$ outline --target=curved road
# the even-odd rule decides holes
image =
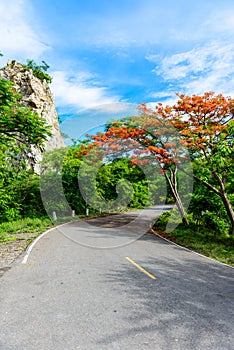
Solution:
[[[67,224],[52,230],[40,238],[29,254],[20,257],[0,280],[0,350],[73,350],[77,349],[88,350],[134,350],[196,350],[233,350],[234,318],[233,314],[234,294],[234,269],[211,260],[172,244],[151,234],[145,233],[149,218],[158,215],[164,208],[157,208],[145,211],[139,220],[139,212],[128,214],[115,215],[89,220],[85,223],[80,221]]]

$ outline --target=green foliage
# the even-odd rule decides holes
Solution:
[[[26,218],[22,219],[14,220],[14,222],[5,222],[0,224],[0,242],[14,241],[15,240],[19,239],[17,235],[18,234],[28,233],[32,233],[33,238],[34,237],[46,230],[47,228],[52,226],[52,223],[50,219],[45,217],[41,217],[43,218]]]
[[[64,160],[62,174],[62,181],[65,195],[68,202],[72,209],[78,214],[85,213],[86,204],[84,199],[80,192],[78,181],[78,174],[82,160],[79,156],[81,149],[81,145],[77,144],[69,149]]]
[[[229,232],[229,228],[230,224],[228,216],[222,201],[220,197],[216,195],[213,191],[202,184],[201,182],[195,181],[194,188],[189,208],[189,212],[192,216],[192,220],[198,225],[203,225],[203,226],[213,230],[217,234],[224,234]],[[207,171],[201,166],[203,164],[201,160],[201,165],[197,162],[194,162],[194,174],[200,178],[203,178],[211,184],[215,186],[215,181],[212,177],[208,175]],[[231,175],[231,171],[225,174],[226,178],[226,193],[229,200],[232,206],[234,203],[233,186],[234,186]],[[229,164],[230,170],[233,165]]]
[[[48,135],[50,135],[50,128],[45,125],[45,120],[38,115],[29,108],[20,104],[21,95],[17,93],[14,88],[14,84],[11,82],[6,80],[0,79],[0,145],[4,144],[8,146],[14,144],[12,142],[16,141],[15,145],[23,143],[24,147],[31,145],[42,145],[45,140],[46,140]]]
[[[54,150],[46,153],[42,163],[41,186],[41,193],[49,215],[54,211],[61,215],[65,215],[68,209],[64,199],[66,199],[70,207],[78,214],[84,213],[88,203],[92,202],[93,206],[88,206],[91,212],[95,208],[98,210],[112,210],[113,207],[122,210],[127,207],[136,208],[141,208],[147,205],[151,205],[165,201],[165,195],[164,186],[162,186],[162,177],[155,168],[155,174],[151,174],[148,180],[140,167],[135,165],[133,166],[128,159],[120,158],[108,163],[102,163],[102,160],[93,162],[93,158],[85,157],[85,163],[83,158],[86,153],[86,148],[89,148],[89,144],[82,142],[76,142],[74,145],[66,149]],[[82,182],[82,194],[78,180],[78,175]]]
[[[97,185],[98,191],[103,198],[109,201],[113,201],[117,199],[118,195],[121,200],[125,203],[129,202],[128,206],[132,208],[142,208],[147,205],[153,205],[156,201],[155,197],[157,192],[157,197],[159,197],[159,187],[158,185],[161,179],[159,175],[156,179],[152,177],[152,181],[147,181],[146,177],[143,171],[140,167],[136,165],[131,165],[130,159],[123,158],[119,158],[108,164],[103,165],[100,169],[97,175]],[[123,186],[121,191],[120,187],[121,184]],[[155,170],[155,175],[159,174]]]
[[[164,232],[170,217],[171,221],[171,212],[166,212],[161,215],[154,224],[153,229],[162,236],[178,244],[188,248],[224,263],[234,266],[234,238],[231,236],[223,234],[216,235],[215,231],[208,227],[201,224],[199,225],[192,221],[187,227],[181,224],[175,229],[169,233]]]
[[[39,182],[39,176],[35,174],[30,170],[25,169],[17,173],[16,171],[11,173],[7,172],[1,174],[0,195],[0,222],[16,220],[23,217],[40,217],[46,214],[41,200]]]
[[[229,225],[228,217],[226,212],[222,204],[222,201],[212,192],[206,189],[198,184],[196,184],[189,208],[189,212],[192,216],[194,222],[198,225],[202,225],[202,226],[212,230],[218,234],[228,233]]]
[[[42,195],[44,205],[45,205],[47,213],[51,216],[53,211],[56,211],[59,215],[63,216],[66,214],[62,212],[65,210],[64,205],[64,200],[63,202],[64,195],[63,190],[61,184],[63,161],[67,151],[64,147],[60,149],[56,149],[45,153],[43,159],[41,166],[40,183],[41,196]]]
[[[35,61],[33,60],[27,60],[27,64],[24,66],[30,69],[32,69],[34,76],[38,78],[43,81],[44,79],[48,84],[52,82],[52,80],[51,76],[47,73],[45,72],[48,70],[49,66],[45,61],[42,61],[42,65],[37,65]]]
[[[32,112],[30,108],[22,106],[19,101],[21,96],[17,94],[12,83],[5,80],[0,80],[0,221],[10,221],[15,220],[23,216],[28,215],[32,216],[44,214],[41,204],[40,197],[38,177],[29,170],[26,161],[32,145],[37,146],[42,146],[48,135],[50,135],[50,128],[45,125],[45,120],[39,117],[37,113]]]

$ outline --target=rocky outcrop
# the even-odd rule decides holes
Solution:
[[[42,158],[43,152],[56,148],[65,147],[64,142],[60,130],[58,122],[58,117],[53,99],[53,96],[47,83],[34,76],[32,70],[17,62],[9,60],[6,66],[0,70],[0,79],[4,79],[12,81],[16,85],[16,89],[21,93],[22,97],[21,101],[23,105],[27,105],[40,116],[44,118],[47,124],[51,126],[52,137],[51,135],[46,142],[43,149],[38,147],[33,147],[30,153],[28,153],[28,160],[31,166],[38,172],[38,163]]]

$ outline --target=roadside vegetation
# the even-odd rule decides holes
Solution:
[[[184,247],[188,248],[206,256],[227,264],[233,266],[234,266],[234,237],[223,233],[218,232],[217,233],[215,229],[203,224],[202,219],[199,224],[195,223],[191,218],[189,225],[184,225],[181,223],[173,230],[168,232],[166,228],[168,224],[169,218],[172,214],[168,212],[161,215],[157,221],[153,224],[152,228],[154,232],[163,237]]]
[[[163,214],[153,227],[160,234],[180,244],[227,263],[233,266],[234,215],[233,210],[234,198],[233,165],[234,151],[233,146],[234,124],[233,120],[234,108],[234,100],[208,92],[201,96],[192,96],[178,95],[178,102],[173,106],[164,106],[159,103],[154,110],[148,109],[145,104],[139,106],[140,115],[108,123],[105,132],[88,136],[86,140],[78,141],[66,149],[62,165],[58,162],[65,149],[58,149],[47,153],[43,162],[40,176],[34,173],[27,160],[32,147],[42,147],[50,133],[50,129],[41,118],[27,106],[22,106],[20,100],[21,96],[16,92],[12,82],[0,79],[0,243],[20,239],[18,234],[31,232],[34,237],[61,220],[70,220],[72,215],[66,212],[58,191],[51,186],[61,176],[64,195],[69,205],[78,217],[84,217],[88,211],[90,216],[119,211],[142,208],[156,204],[173,203],[177,206],[176,213],[177,227],[169,233],[166,227],[175,220],[175,212]],[[48,66],[44,61],[42,66],[37,66],[35,62],[28,60],[27,69],[32,69],[35,75],[49,83],[50,77],[47,72]],[[84,179],[85,194],[81,192],[77,179],[77,173]],[[84,168],[84,163],[93,151],[97,168],[91,167],[94,163],[91,158]],[[41,197],[44,193],[50,193],[45,207]],[[53,211],[60,213],[59,220],[53,222]],[[193,190],[189,184],[193,181]],[[95,181],[89,182],[95,177]]]
[[[24,239],[24,235],[22,234],[31,234],[31,238],[28,239],[28,243],[34,238],[49,228],[53,226],[53,225],[50,219],[45,217],[39,218],[31,218],[27,217],[29,218],[24,218],[16,220],[12,222],[4,222],[0,224],[0,243],[14,241]],[[19,236],[22,235],[22,238]]]

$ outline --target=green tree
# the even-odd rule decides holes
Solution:
[[[178,163],[181,163],[183,167],[187,167],[188,171],[190,170],[189,161],[184,161],[184,150],[179,144],[180,139],[178,134],[175,133],[175,130],[169,122],[165,121],[162,116],[149,115],[149,111],[143,105],[141,108],[141,115],[136,117],[131,117],[109,124],[105,133],[93,136],[93,140],[101,145],[108,155],[121,153],[130,155],[132,159],[132,163],[139,164],[149,164],[155,168],[152,170],[156,176],[159,171],[166,179],[170,193],[173,197],[176,204],[182,220],[186,224],[188,224],[184,206],[184,202],[188,202],[188,193],[191,189],[190,181],[187,182],[188,184],[186,193],[179,188],[178,179],[182,172],[178,170]]]
[[[116,159],[102,166],[97,175],[97,190],[104,199],[108,199],[109,201],[113,201],[117,199],[119,194],[119,199],[126,203],[129,202],[127,206],[134,208],[141,208],[147,205],[151,205],[165,201],[165,187],[163,192],[162,179],[156,168],[154,173],[152,170],[152,165],[150,169],[152,173],[147,172],[147,165],[143,166],[146,171],[146,175],[144,172],[138,165],[133,165],[130,159],[124,158],[116,158]],[[124,189],[126,193],[124,194]]]
[[[210,91],[201,96],[187,96],[183,94],[178,94],[179,99],[174,106],[162,106],[162,104],[156,105],[155,110],[147,109],[144,103],[141,108],[143,112],[147,125],[156,125],[159,117],[169,122],[177,130],[180,135],[181,139],[180,143],[188,150],[194,166],[194,172],[187,172],[185,168],[182,168],[179,162],[175,162],[176,158],[171,151],[172,161],[176,164],[177,168],[200,183],[219,197],[229,219],[230,227],[230,233],[234,234],[234,216],[229,189],[231,183],[233,188],[233,177],[234,169],[233,165],[234,149],[233,139],[234,133],[234,123],[233,119],[234,109],[234,99],[229,97],[225,97],[221,94],[216,95]]]
[[[217,95],[213,93],[206,93],[201,96],[194,95],[192,96],[179,95],[179,99],[177,103],[171,110],[169,118],[175,127],[183,138],[182,143],[189,149],[195,168],[193,175],[194,179],[218,196],[224,207],[230,223],[230,233],[234,234],[234,213],[231,201],[230,190],[233,185],[234,165],[233,167],[234,149],[234,121],[233,117],[234,111],[234,100],[221,94]]]
[[[161,175],[158,173],[158,179],[146,177],[142,169],[136,165],[132,165],[129,159],[122,158],[108,161],[104,157],[104,162],[99,158],[100,154],[97,149],[96,153],[92,143],[90,144],[86,142],[78,142],[66,149],[58,149],[46,153],[43,160],[41,170],[41,191],[44,203],[50,216],[54,210],[60,216],[69,215],[71,209],[75,210],[77,214],[84,214],[87,207],[91,210],[100,210],[104,211],[120,209],[126,209],[126,207],[141,208],[147,205],[152,205],[156,203],[161,203],[165,201],[165,191],[162,191]],[[90,156],[91,150],[95,153]],[[66,200],[71,208],[67,206]]]
[[[201,96],[186,96],[178,93],[178,102],[173,106],[164,106],[159,102],[154,110],[147,108],[146,103],[139,106],[141,115],[110,124],[104,134],[100,134],[93,137],[94,141],[99,143],[109,151],[127,148],[134,154],[137,162],[145,161],[145,156],[147,152],[152,154],[154,158],[150,161],[157,160],[166,179],[175,200],[183,222],[187,223],[184,207],[178,184],[178,172],[180,171],[199,182],[220,198],[230,222],[230,233],[234,233],[234,214],[231,201],[231,196],[228,188],[233,186],[233,176],[234,170],[233,166],[234,148],[233,142],[234,130],[234,99],[211,93],[206,93]],[[195,171],[191,171],[188,161],[186,166],[186,158],[191,158]]]
[[[50,127],[47,126],[45,120],[39,117],[37,113],[33,112],[26,106],[22,106],[19,101],[21,96],[16,93],[13,83],[6,80],[0,80],[0,201],[1,205],[0,214],[0,220],[12,220],[17,218],[22,215],[29,203],[33,201],[33,196],[27,195],[30,191],[38,194],[34,196],[35,202],[40,203],[39,196],[39,182],[35,180],[35,176],[28,168],[27,159],[28,155],[31,151],[31,146],[43,146],[44,142],[50,134]],[[32,182],[29,186],[30,178]]]

